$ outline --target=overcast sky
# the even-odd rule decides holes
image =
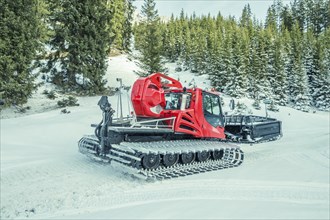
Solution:
[[[194,11],[198,15],[206,15],[209,13],[212,15],[217,15],[220,10],[222,15],[226,17],[230,15],[234,16],[238,19],[240,17],[243,9],[246,4],[250,4],[251,10],[252,12],[258,20],[263,20],[265,19],[268,7],[273,3],[273,0],[155,0],[157,9],[160,16],[170,17],[172,13],[177,17],[180,13],[182,8],[186,14],[191,15]],[[134,4],[137,8],[137,11],[141,11],[141,7],[144,2],[143,0],[136,0]],[[283,0],[283,4],[289,4],[291,0]]]

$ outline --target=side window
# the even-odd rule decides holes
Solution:
[[[213,115],[219,115],[221,114],[219,98],[218,96],[205,93],[204,92],[203,99],[203,105],[204,111],[208,111],[206,112]]]
[[[166,93],[165,95],[166,105],[165,109],[168,110],[177,110],[181,108],[182,98],[182,93]],[[191,99],[191,93],[188,93],[187,96],[186,104],[185,105],[185,109],[188,109],[190,107]]]
[[[180,93],[169,93],[165,94],[166,105],[165,109],[168,110],[176,110],[180,109],[182,98],[182,94]]]

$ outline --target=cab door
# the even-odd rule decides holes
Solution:
[[[204,91],[203,94],[203,112],[204,116],[203,131],[205,137],[216,138],[224,139],[225,138],[224,129],[224,118],[222,112],[220,100],[220,98],[218,95],[210,93]]]

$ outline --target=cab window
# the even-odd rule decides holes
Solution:
[[[182,93],[166,93],[165,96],[166,104],[165,109],[168,110],[177,110],[181,108],[182,97]],[[191,99],[191,95],[192,94],[188,93],[186,102],[185,109],[188,109],[190,107]]]
[[[203,93],[203,106],[204,116],[207,122],[213,126],[213,127],[224,126],[224,121],[221,109],[220,100],[219,96],[210,93],[204,92]]]
[[[203,100],[203,104],[204,110],[213,115],[219,115],[221,114],[220,107],[219,97],[215,95],[211,94],[204,93]]]

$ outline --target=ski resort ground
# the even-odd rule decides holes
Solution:
[[[268,112],[271,116],[283,121],[283,136],[280,140],[252,145],[243,144],[239,145],[245,153],[244,163],[239,167],[162,181],[145,181],[126,175],[112,166],[94,162],[78,153],[77,142],[82,135],[93,133],[90,123],[98,123],[101,119],[101,112],[97,104],[99,97],[79,97],[79,106],[68,108],[70,114],[60,113],[61,109],[54,109],[54,103],[40,94],[46,88],[40,88],[38,93],[28,102],[32,109],[23,114],[14,113],[14,109],[6,109],[1,112],[1,219],[136,219],[330,219],[329,188],[330,179],[329,170],[330,161],[329,150],[330,127],[329,112],[312,111],[308,113],[295,110],[288,107],[280,107],[280,112]],[[118,86],[115,78],[122,77],[124,85],[131,85],[137,77],[133,72],[135,66],[125,55],[111,58],[107,76],[110,86]],[[171,77],[179,78],[183,84],[195,83],[202,88],[210,87],[206,76],[193,76],[187,72],[174,73],[175,64],[168,64]],[[250,99],[235,100],[243,102],[257,115],[265,115],[264,105],[261,110],[254,110]],[[118,100],[118,96],[112,96],[109,100],[115,107]],[[224,97],[226,112],[230,97]],[[128,102],[127,95],[123,94],[124,103]]]

